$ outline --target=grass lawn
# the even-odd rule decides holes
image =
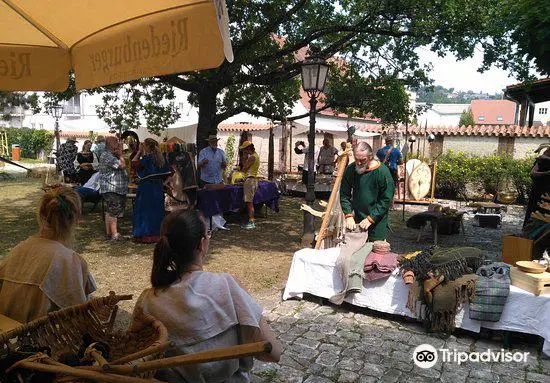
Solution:
[[[267,217],[258,217],[258,229],[254,231],[243,230],[235,223],[240,223],[245,218],[240,215],[226,217],[230,223],[230,231],[214,232],[211,243],[210,260],[204,269],[217,272],[227,272],[233,275],[254,295],[276,295],[284,287],[294,251],[299,249],[303,214],[299,209],[300,198],[281,198],[281,212],[277,214],[268,209]],[[117,293],[134,294],[135,300],[141,291],[149,286],[149,279],[154,245],[137,244],[129,241],[121,244],[104,243],[104,225],[100,211],[90,212],[92,205],[87,204],[76,235],[76,251],[86,259],[97,282],[99,295],[106,295],[111,289]],[[0,210],[3,214],[0,223],[0,232],[2,236],[0,243],[0,259],[6,256],[11,248],[37,231],[37,225],[35,217],[38,201],[43,194],[40,179],[21,179],[0,182]],[[123,234],[131,234],[131,210],[122,221],[121,230]],[[120,307],[129,312],[135,302],[126,302]]]

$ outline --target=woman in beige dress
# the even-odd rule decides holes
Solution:
[[[25,323],[43,316],[52,311],[69,306],[84,303],[95,289],[95,283],[85,260],[73,250],[75,229],[81,214],[81,203],[78,194],[69,188],[62,187],[48,191],[41,199],[37,216],[39,232],[15,246],[0,264],[0,313],[21,323]]]
[[[260,341],[269,341],[272,345],[272,352],[258,359],[265,361],[278,362],[282,348],[262,314],[262,308],[232,276],[226,273],[215,273],[202,270],[207,256],[211,234],[199,212],[192,210],[179,210],[169,215],[164,219],[161,229],[161,237],[155,248],[151,278],[152,288],[145,290],[139,298],[135,308],[132,329],[138,329],[142,324],[140,319],[146,313],[162,320],[168,331],[169,338],[175,348],[168,355],[189,354],[219,348]],[[212,382],[250,382],[249,371],[254,363],[250,356],[239,359],[227,360],[161,370],[156,377],[163,381],[203,383]]]

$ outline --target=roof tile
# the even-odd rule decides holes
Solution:
[[[499,136],[522,137],[541,137],[550,138],[550,126],[527,127],[523,127],[516,125],[486,125],[464,126],[434,126],[426,128],[416,125],[411,125],[408,129],[409,134],[413,134],[418,135],[426,133],[432,133],[436,135],[453,136]],[[371,124],[360,124],[358,127],[361,131],[381,134],[387,131],[395,129],[393,127],[389,129],[381,125]],[[396,129],[404,134],[405,126],[401,125]]]
[[[218,131],[255,131],[268,130],[274,125],[270,124],[263,124],[243,123],[235,123],[231,124],[218,124]]]

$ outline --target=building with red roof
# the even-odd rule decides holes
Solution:
[[[513,125],[516,121],[516,103],[508,100],[471,100],[471,109],[474,119],[475,125]]]

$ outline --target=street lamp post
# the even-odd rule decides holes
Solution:
[[[310,111],[308,142],[308,149],[307,156],[308,170],[305,199],[307,204],[312,208],[315,198],[314,182],[315,170],[314,166],[315,160],[315,113],[318,97],[325,87],[329,67],[323,60],[306,60],[301,67],[301,72],[302,86],[310,98]],[[314,241],[314,234],[315,230],[314,223],[314,216],[304,210],[304,222],[302,242],[303,246],[311,247]]]
[[[60,143],[59,124],[59,120],[62,116],[63,112],[63,106],[58,104],[51,106],[50,112],[53,117],[54,117],[55,121],[55,128],[54,133],[56,140],[56,157],[57,157],[60,147]]]

